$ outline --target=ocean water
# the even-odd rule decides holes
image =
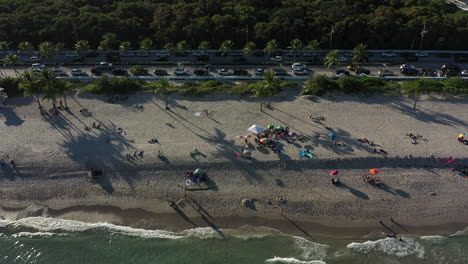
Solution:
[[[468,263],[468,237],[455,235],[446,237],[438,236],[425,236],[417,238],[409,238],[403,237],[403,241],[391,238],[370,240],[362,239],[316,237],[308,238],[289,236],[268,228],[243,227],[236,230],[214,230],[210,228],[198,228],[177,232],[138,229],[102,223],[92,224],[66,220],[36,217],[13,221],[0,221],[0,263],[75,264],[135,263],[142,264],[158,263],[197,264],[222,263],[230,264],[251,263],[296,263],[300,264],[311,263],[357,263],[361,264],[370,263],[410,263],[414,264],[423,263]]]

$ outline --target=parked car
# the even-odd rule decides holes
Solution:
[[[265,52],[262,50],[256,50],[252,52],[253,56],[260,57],[265,56]]]
[[[276,76],[287,75],[287,71],[282,68],[274,68],[273,71]]]
[[[125,69],[113,69],[111,73],[116,76],[127,76],[128,74],[127,70]]]
[[[350,72],[345,70],[337,70],[336,73],[337,76],[342,77],[346,76],[350,76]]]
[[[283,60],[282,56],[274,56],[276,57],[272,57],[271,60],[273,62],[283,62]]]
[[[87,57],[98,57],[99,56],[99,52],[95,51],[91,51],[87,53],[86,56]]]
[[[111,63],[105,62],[101,62],[95,67],[101,70],[111,70],[113,68],[113,64]]]
[[[427,57],[428,55],[428,53],[423,51],[422,51],[415,53],[415,56],[420,57]]]
[[[51,72],[56,76],[67,76],[67,73],[62,69],[55,69]]]
[[[438,75],[437,70],[433,69],[432,69],[425,68],[421,69],[421,75],[431,77],[437,77]]]
[[[92,68],[91,70],[91,74],[96,75],[94,76],[98,76],[102,75],[103,71],[99,69],[95,68]]]
[[[86,76],[87,74],[84,70],[80,69],[72,69],[71,72],[72,76]]]
[[[228,76],[233,74],[233,71],[230,69],[224,69],[224,68],[219,70],[216,72],[220,75],[224,76]]]
[[[174,74],[177,75],[188,75],[189,73],[190,72],[185,69],[181,68],[175,68],[173,71]]]
[[[400,67],[400,72],[404,75],[418,75],[419,72],[418,71],[413,65],[402,64]]]
[[[264,69],[260,68],[256,68],[254,71],[255,75],[260,76],[264,74],[265,73]]]
[[[381,56],[384,57],[394,57],[396,56],[395,52],[391,51],[386,51],[382,52]]]
[[[293,73],[296,75],[307,75],[308,73],[307,69],[305,68],[293,68]]]
[[[237,76],[248,76],[250,77],[251,75],[247,70],[241,69],[237,69],[233,71],[233,74]]]
[[[294,63],[292,64],[292,68],[293,70],[297,70],[306,69],[307,68],[305,64],[299,63]]]
[[[40,71],[46,67],[44,64],[36,63],[35,63],[31,65],[32,71],[36,71],[36,72]]]
[[[30,58],[29,56],[28,62],[39,62],[40,60],[38,56],[31,56]]]
[[[153,73],[157,76],[161,76],[168,75],[167,71],[162,69],[155,69]]]
[[[370,73],[370,70],[363,68],[359,68],[355,70],[355,72],[357,75],[361,75],[363,73],[366,75],[370,75],[371,71]]]
[[[394,73],[386,69],[381,69],[383,70],[378,71],[378,75],[381,77],[392,76],[394,75]]]
[[[195,75],[200,76],[207,76],[209,74],[207,70],[203,69],[195,69],[194,72]]]
[[[243,51],[232,51],[230,54],[230,56],[237,57],[242,57],[244,55]]]
[[[446,64],[441,67],[441,71],[444,76],[449,77],[458,76],[460,73],[460,68],[458,65],[450,64]]]
[[[466,70],[462,70],[460,74],[462,77],[468,77],[468,70],[464,69]]]

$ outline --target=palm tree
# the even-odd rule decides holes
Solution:
[[[268,97],[268,101],[267,105],[270,106],[270,100],[273,93],[276,88],[276,83],[275,76],[274,72],[270,71],[268,72],[266,72],[263,76],[263,84],[265,91],[265,92]]]
[[[86,40],[78,40],[74,46],[75,50],[78,52],[84,52],[89,50],[90,49],[89,44],[90,43]]]
[[[339,65],[339,61],[338,56],[339,58],[338,50],[332,50],[334,51],[330,51],[326,56],[324,61],[324,65],[328,67],[329,69],[331,68],[333,69],[333,73],[335,73],[335,66]]]
[[[365,44],[361,43],[354,48],[353,53],[353,58],[352,60],[357,69],[359,69],[359,65],[363,62],[367,61],[367,58],[368,56],[365,50],[367,46]]]
[[[234,43],[230,40],[226,40],[221,44],[220,48],[220,52],[221,51],[223,56],[226,56],[231,50],[234,45]]]
[[[276,40],[277,39],[272,39],[274,40],[270,40],[266,45],[265,50],[269,55],[275,51],[279,49],[279,46]]]
[[[98,49],[104,51],[111,49],[114,49],[117,45],[118,42],[116,34],[112,33],[106,33],[102,36],[102,40],[99,45]]]
[[[41,89],[43,93],[43,98],[47,100],[52,102],[54,113],[58,113],[57,108],[57,96],[60,92],[58,89],[57,85],[57,81],[56,77],[50,69],[43,68],[39,73],[38,76],[38,86],[42,88]]]
[[[299,39],[295,39],[290,42],[290,46],[287,48],[292,49],[291,53],[292,51],[294,54],[294,61],[295,63],[296,55],[296,51],[301,50],[302,50],[303,46],[303,44],[301,40]]]
[[[310,50],[316,50],[320,49],[319,44],[317,40],[311,40],[307,45],[306,47],[305,45],[305,49]]]
[[[60,52],[65,50],[65,46],[64,43],[59,42],[55,44],[55,48],[56,52]]]
[[[260,84],[261,85],[256,85],[254,89],[254,93],[253,97],[261,99],[260,100],[260,111],[263,112],[263,98],[267,96],[269,96],[268,88],[264,85]]]
[[[155,85],[154,93],[158,93],[158,92],[164,95],[165,97],[165,110],[169,110],[167,97],[168,93],[168,89],[170,86],[169,80],[167,78],[163,78],[156,82]]]
[[[34,50],[34,46],[29,42],[25,41],[18,44],[18,49],[20,52],[25,51],[32,51]]]
[[[190,46],[187,41],[183,40],[185,41],[179,41],[181,42],[177,43],[176,48],[180,53],[185,53],[186,50],[191,48],[190,47]]]
[[[209,48],[210,50],[210,43],[207,41],[202,41],[198,46],[199,51],[200,50],[203,50],[204,52],[205,54]]]
[[[243,49],[244,54],[251,55],[255,49],[256,45],[254,42],[250,42],[246,43],[246,44]]]
[[[419,80],[415,80],[404,82],[402,87],[404,92],[407,96],[412,96],[414,100],[413,109],[414,110],[416,109],[416,105],[419,99],[420,95],[424,90],[425,88],[425,84],[423,79],[417,79]]]
[[[38,75],[36,72],[32,72],[32,71],[27,70],[20,75],[19,90],[23,90],[24,96],[33,96],[38,105],[41,115],[43,112],[43,108],[40,102],[40,96],[42,93],[42,88],[38,83]]]
[[[53,57],[56,53],[56,47],[52,42],[46,41],[47,42],[43,42],[38,46],[38,50],[41,57],[44,58],[48,59]]]
[[[140,43],[140,49],[143,50],[150,50],[153,46],[153,42],[150,38],[147,38],[143,39]]]
[[[119,50],[123,52],[124,52],[130,49],[131,48],[131,44],[130,41],[123,41],[119,46]]]
[[[9,49],[9,43],[6,41],[0,41],[0,50],[3,51],[8,51]]]
[[[65,109],[68,109],[66,93],[72,91],[72,87],[70,82],[66,82],[62,80],[58,80],[57,78],[54,83],[55,89],[57,92],[57,94],[62,95],[64,100],[64,105]]]
[[[5,66],[15,66],[19,64],[20,63],[19,56],[18,56],[14,54],[8,54],[3,58],[3,62]],[[13,67],[13,69],[15,73],[16,77],[18,77],[18,73],[16,67]]]
[[[171,53],[176,49],[174,44],[170,42],[168,43],[166,43],[163,48],[165,50],[167,50]]]

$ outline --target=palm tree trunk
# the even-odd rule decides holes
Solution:
[[[58,112],[56,104],[56,100],[55,99],[53,100],[52,101],[54,112],[54,114],[58,114]]]
[[[42,105],[41,105],[39,96],[36,95],[34,96],[36,101],[38,105],[39,110],[40,108],[40,112],[42,115]]]
[[[68,108],[66,97],[66,93],[63,94],[63,95],[65,107],[65,109],[69,109]]]
[[[260,111],[263,112],[263,101],[261,98],[260,103]]]
[[[168,103],[168,98],[166,93],[165,96],[165,109],[168,110],[169,110]]]
[[[419,96],[415,96],[413,107],[413,111],[414,110],[416,109],[416,105],[419,98]]]
[[[268,96],[267,106],[271,106],[270,103],[271,96]]]
[[[18,78],[18,72],[16,68],[13,68],[13,69],[15,73],[15,77]]]

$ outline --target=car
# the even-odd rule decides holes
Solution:
[[[287,75],[287,71],[282,68],[274,68],[273,71],[276,76],[285,75]]]
[[[112,63],[105,62],[101,62],[95,67],[102,70],[108,70],[113,68],[113,67]]]
[[[174,74],[177,75],[186,75],[190,73],[185,69],[181,68],[180,68],[175,68],[173,71]]]
[[[28,62],[39,62],[40,60],[38,56],[31,56],[30,58],[29,56]]]
[[[423,51],[422,51],[415,53],[415,56],[420,57],[427,57],[428,55],[428,53]]]
[[[344,76],[350,76],[350,72],[345,70],[337,70],[336,73],[336,75],[341,77]]]
[[[31,65],[32,70],[35,71],[40,71],[46,67],[44,64],[36,63],[35,63]]]
[[[114,69],[110,72],[114,75],[117,76],[124,76],[128,75],[128,73],[126,69]]]
[[[292,65],[292,69],[295,70],[297,70],[306,69],[306,65],[305,65],[301,63],[293,63]]]
[[[460,73],[460,68],[458,65],[450,64],[446,64],[441,67],[442,76],[443,75],[447,77],[456,76],[458,76]]]
[[[99,56],[99,52],[95,51],[91,51],[87,53],[86,56],[87,57],[98,57]]]
[[[359,68],[355,70],[355,72],[357,75],[361,75],[363,73],[366,75],[370,75],[371,71],[370,73],[370,70],[363,68]]]
[[[274,56],[276,57],[272,57],[271,60],[273,62],[283,62],[283,60],[282,56]]]
[[[396,53],[392,51],[386,51],[382,52],[381,56],[384,57],[395,57],[396,55]]]
[[[197,76],[205,76],[209,75],[208,71],[204,69],[195,69],[193,73]]]
[[[170,55],[169,51],[165,50],[161,50],[160,52],[156,53],[156,56],[159,57],[170,57]]]
[[[252,55],[258,57],[260,57],[265,56],[265,52],[262,50],[257,50],[253,51]]]
[[[437,77],[438,75],[437,70],[434,69],[424,68],[422,69],[421,70],[421,75],[431,77]]]
[[[162,69],[155,69],[153,73],[158,76],[161,76],[168,75],[167,71]]]
[[[85,71],[81,69],[75,69],[77,68],[71,70],[72,77],[73,76],[85,76],[87,75]]]
[[[460,74],[462,77],[468,77],[468,70],[464,69],[466,70],[462,70]]]
[[[243,51],[232,51],[230,54],[230,56],[237,57],[242,57],[244,55]]]
[[[96,76],[98,76],[102,75],[103,71],[100,69],[96,68],[92,68],[91,71],[92,74]]]
[[[418,75],[419,73],[419,72],[413,65],[409,65],[403,64],[400,67],[400,72],[404,75],[408,76],[411,75]]]
[[[220,75],[224,76],[228,76],[233,74],[233,71],[230,69],[224,69],[224,68],[219,70],[216,72]]]
[[[317,56],[317,53],[315,52],[309,51],[307,51],[303,53],[303,56],[306,57],[312,57]]]
[[[233,74],[237,76],[248,76],[250,77],[251,75],[247,70],[241,69],[237,69],[233,71]]]
[[[307,75],[308,73],[307,69],[303,68],[295,68],[292,70],[295,75]]]
[[[255,75],[260,76],[264,74],[265,73],[264,69],[260,68],[256,68],[254,71]]]
[[[416,67],[412,65],[408,64],[401,64],[400,66],[400,70],[406,68],[411,68],[416,69]]]
[[[394,73],[386,69],[383,69],[378,71],[378,75],[381,77],[392,76],[394,75]]]
[[[67,73],[62,69],[55,69],[51,72],[56,76],[67,76]]]

